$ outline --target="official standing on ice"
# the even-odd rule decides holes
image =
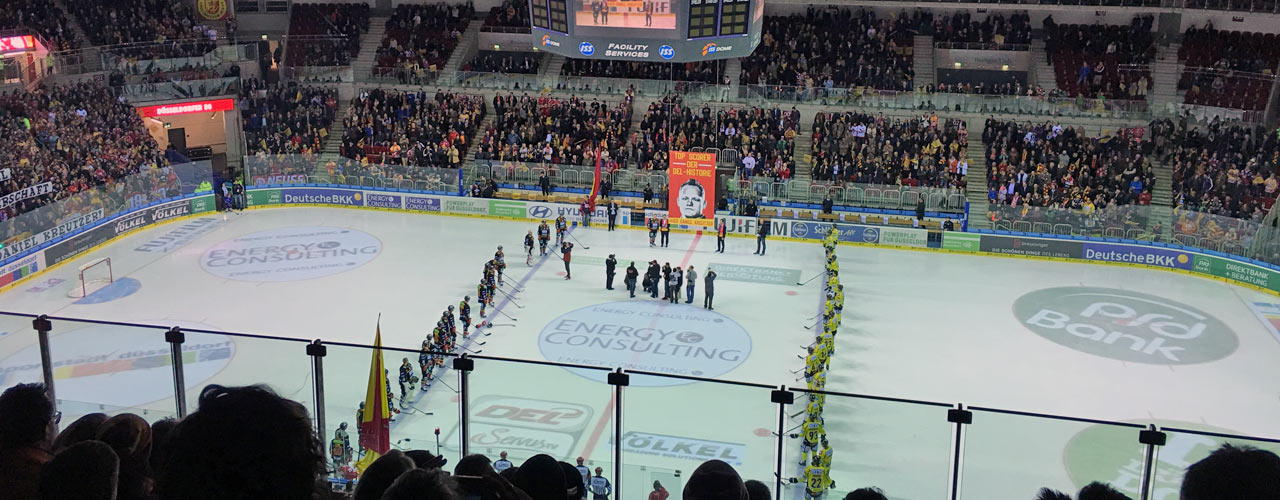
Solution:
[[[605,262],[606,268],[606,290],[613,290],[612,284],[614,279],[617,262],[614,254],[610,254]]]
[[[565,279],[567,280],[571,279],[570,262],[571,264],[571,252],[574,244],[566,241],[562,243],[561,250],[562,257],[566,273]]]
[[[624,283],[626,286],[631,298],[635,297],[636,282],[638,278],[638,271],[632,261],[626,271],[626,274],[624,278]]]
[[[506,451],[502,451],[500,454],[500,460],[494,461],[492,465],[495,471],[498,472],[511,468],[514,465],[508,460]]]
[[[618,204],[614,201],[610,201],[607,207],[608,227],[608,231],[615,231],[616,219],[618,212]]]
[[[685,276],[687,284],[686,288],[687,296],[686,304],[692,303],[695,293],[695,286],[697,281],[697,275],[692,265],[690,265],[686,271]]]
[[[704,295],[704,307],[709,310],[713,310],[712,303],[713,303],[714,287],[714,281],[716,277],[716,273],[709,267],[704,277],[704,286],[705,290]]]
[[[756,255],[765,255],[766,245],[766,239],[769,234],[769,229],[770,223],[769,219],[758,219],[757,248]]]
[[[594,475],[590,479],[590,490],[592,494],[593,500],[608,500],[612,492],[612,487],[608,479],[603,476],[603,469],[596,466]]]
[[[717,224],[716,234],[717,236],[717,253],[724,253],[725,243],[725,239],[727,231],[727,225],[725,219],[720,219]]]

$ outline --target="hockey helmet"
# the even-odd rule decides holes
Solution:
[[[470,299],[469,295],[465,295],[467,296],[464,296],[464,301],[469,301]]]
[[[448,311],[452,312],[454,310],[454,306],[453,305],[449,305],[448,307]]]
[[[342,430],[344,430],[348,428],[348,423],[346,422],[342,422],[339,428]]]

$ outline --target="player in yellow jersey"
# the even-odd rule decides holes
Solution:
[[[800,461],[802,465],[809,462],[811,456],[816,456],[818,445],[825,434],[823,430],[823,418],[819,415],[809,415],[806,419],[801,428],[802,434],[801,454]]]
[[[825,493],[828,479],[828,475],[825,469],[821,466],[819,457],[815,456],[809,464],[804,470],[805,494],[806,499],[818,499]]]
[[[835,488],[835,483],[830,474],[832,461],[833,450],[824,436],[821,445],[821,449],[819,453],[819,466],[823,469],[824,477],[824,489],[831,489]]]

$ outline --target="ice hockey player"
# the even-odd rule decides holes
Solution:
[[[532,265],[532,253],[534,245],[534,239],[532,229],[526,235],[524,241],[524,246],[527,255],[526,262],[527,265]]]
[[[433,378],[433,371],[435,363],[434,356],[431,352],[433,345],[432,339],[428,338],[423,340],[419,357],[419,361],[421,372],[421,390],[426,391],[430,382]]]
[[[567,226],[567,222],[563,214],[560,214],[555,221],[556,237],[556,245],[562,245],[568,228]]]
[[[454,313],[454,306],[450,304],[444,314],[446,319],[446,325],[448,326],[451,336],[456,337],[457,334],[456,321]]]
[[[825,433],[823,427],[823,418],[819,415],[808,415],[802,427],[802,436],[803,440],[801,448],[801,465],[808,463],[812,457],[816,457],[818,445]]]
[[[352,450],[350,443],[349,434],[347,430],[348,426],[347,422],[342,422],[338,430],[335,431],[335,435],[330,444],[330,454],[336,467],[340,467],[349,463],[352,457]]]
[[[815,500],[821,498],[825,492],[829,478],[829,473],[821,464],[821,458],[815,454],[815,455],[804,470],[805,496],[806,500]]]
[[[655,239],[657,235],[658,229],[658,222],[656,217],[648,219],[647,223],[647,227],[649,232],[649,243],[650,247],[655,247]]]
[[[469,302],[470,298],[469,295],[464,297],[463,301],[460,302],[459,307],[459,318],[463,326],[463,337],[467,336],[471,321],[470,314],[471,307]]]
[[[408,388],[412,386],[415,381],[412,368],[407,357],[402,358],[402,363],[399,368],[399,375],[398,379],[400,386],[400,390],[401,394],[400,398],[402,407],[406,402]]]
[[[503,250],[503,246],[499,245],[496,250],[494,258],[498,284],[501,285],[504,283],[503,276],[505,269],[505,256]]]
[[[483,278],[477,286],[477,299],[480,306],[480,310],[479,313],[481,318],[486,318],[486,308],[488,300],[487,296],[488,290]],[[483,323],[483,319],[480,324],[476,325],[478,329]]]
[[[540,256],[545,256],[547,253],[547,248],[550,237],[550,229],[545,219],[543,219],[538,229],[538,238],[540,250]]]

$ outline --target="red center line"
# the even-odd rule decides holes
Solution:
[[[612,418],[616,402],[616,392],[611,391],[610,398],[584,446],[581,456],[585,459],[589,460],[592,452],[604,431],[606,426]],[[686,268],[702,235],[702,231],[697,231],[690,245],[684,255],[680,267]],[[650,322],[648,327],[652,328],[661,315],[656,315]],[[664,302],[659,305],[660,311],[665,308],[668,303]],[[641,354],[635,353],[632,359],[633,364]],[[620,446],[620,443],[614,443],[615,446]]]

